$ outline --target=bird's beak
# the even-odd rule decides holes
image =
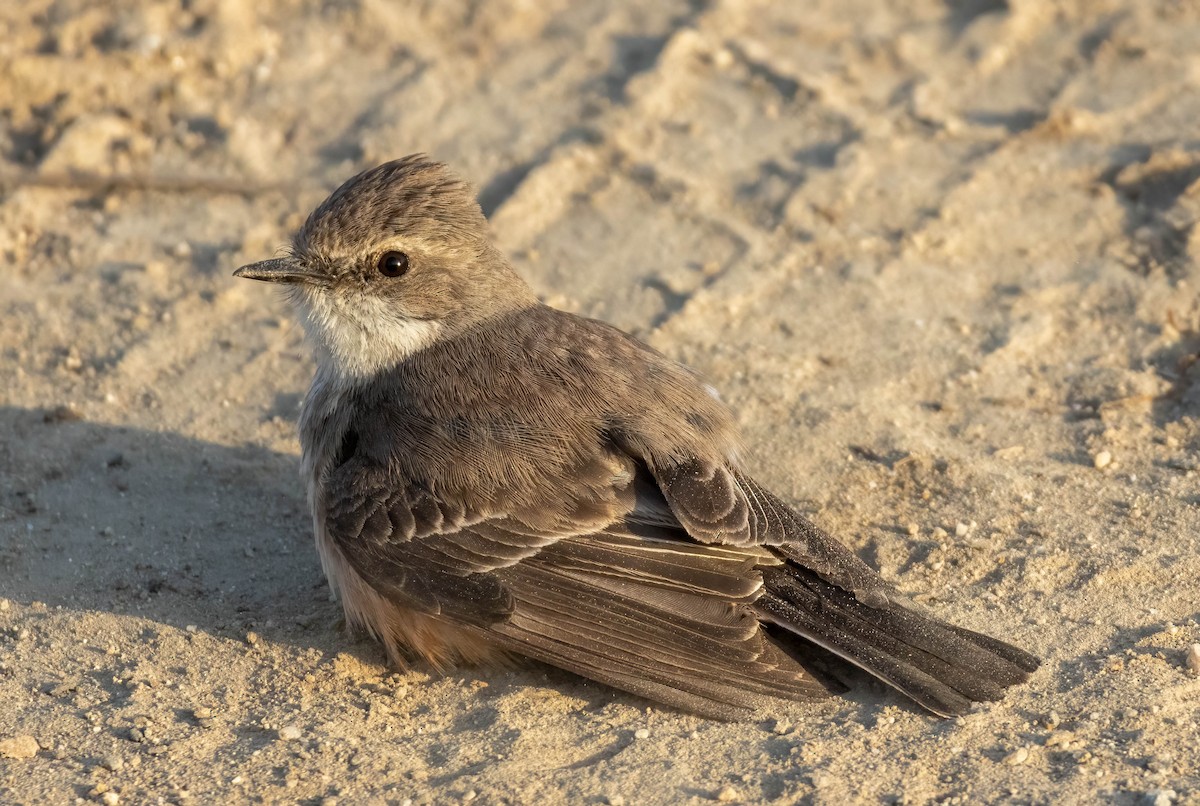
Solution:
[[[322,275],[308,270],[298,261],[289,257],[283,257],[258,262],[243,266],[234,272],[232,276],[268,282],[283,283],[322,283],[325,279]]]

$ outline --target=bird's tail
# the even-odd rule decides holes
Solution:
[[[966,712],[973,701],[1000,700],[1005,689],[1026,680],[1039,665],[1038,658],[999,640],[925,616],[910,605],[889,601],[866,605],[851,593],[829,583],[801,565],[791,561],[763,570],[764,592],[755,604],[764,619],[783,627],[875,675],[931,711],[948,717]]]

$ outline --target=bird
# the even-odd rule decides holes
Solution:
[[[1027,680],[1040,664],[1034,655],[998,639],[942,621],[899,591],[844,545],[758,482],[747,469],[734,415],[700,375],[616,327],[544,305],[497,247],[471,185],[442,163],[419,153],[369,168],[346,181],[312,211],[282,255],[236,269],[234,276],[278,284],[293,305],[314,351],[316,372],[300,413],[301,462],[322,568],[349,621],[380,640],[392,665],[423,660],[436,670],[527,657],[675,709],[714,719],[742,720],[779,701],[815,701],[836,691],[818,657],[832,655],[861,668],[936,715],[957,716]]]

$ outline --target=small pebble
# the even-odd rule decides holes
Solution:
[[[1028,758],[1029,753],[1027,747],[1020,747],[1009,755],[1004,762],[1010,766],[1018,766],[1024,763]]]
[[[1147,806],[1172,806],[1178,796],[1177,792],[1172,789],[1158,789],[1144,792],[1140,801]]]
[[[906,531],[909,536],[915,536],[919,534],[920,530],[919,525],[913,522],[911,522],[906,525]]]
[[[29,735],[20,735],[0,741],[0,757],[16,759],[28,759],[36,756],[40,748],[39,744],[35,738]]]
[[[720,70],[725,70],[732,66],[736,60],[734,55],[729,49],[721,48],[713,53],[712,60],[715,67]]]
[[[1102,469],[1110,465],[1113,459],[1111,452],[1106,450],[1098,452],[1093,458],[1093,462],[1096,469]]]
[[[11,605],[10,601],[7,599],[0,599],[0,612],[6,612],[10,609]]]
[[[650,733],[648,729],[644,728],[641,728],[635,731],[634,736],[637,739],[645,739],[649,737]]]
[[[955,527],[955,536],[959,538],[965,537],[970,531],[968,524],[962,522],[958,522]]]
[[[100,799],[101,803],[105,804],[105,806],[118,806],[120,799],[119,795],[116,792],[108,791],[101,794]]]
[[[214,713],[212,709],[207,707],[199,707],[194,709],[193,710],[193,717],[197,720],[204,720],[211,719]]]
[[[1190,646],[1186,652],[1185,661],[1185,665],[1189,672],[1194,675],[1200,675],[1200,643],[1195,643]]]
[[[740,795],[737,789],[729,785],[726,785],[717,792],[715,799],[719,802],[734,802],[740,800]]]
[[[43,422],[48,423],[54,423],[74,421],[81,419],[81,415],[68,405],[61,405],[47,412],[43,416]]]
[[[626,802],[625,798],[620,795],[611,795],[606,798],[607,806],[625,806]]]
[[[124,761],[121,757],[114,755],[105,756],[101,762],[101,766],[111,771],[115,772],[124,768]]]
[[[283,727],[278,731],[280,739],[288,741],[297,740],[302,737],[302,730],[297,726],[293,724]]]
[[[256,645],[260,639],[257,633],[253,631],[246,632],[245,639],[246,643],[252,646]]]

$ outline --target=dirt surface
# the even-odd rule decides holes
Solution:
[[[1200,660],[1187,655],[1200,640],[1200,228],[1200,5],[1186,0],[1013,0],[426,3],[200,0],[119,3],[34,0],[0,3],[0,803],[448,803],[872,802],[1200,804]],[[374,643],[345,632],[320,572],[297,471],[296,410],[314,367],[299,328],[280,298],[229,273],[278,249],[314,203],[355,170],[421,149],[453,164],[475,183],[503,247],[549,303],[612,321],[705,373],[739,414],[757,475],[940,615],[1036,651],[1046,662],[1029,684],[961,719],[936,720],[862,675],[841,669],[849,694],[731,725],[680,714],[546,668],[389,671]]]

